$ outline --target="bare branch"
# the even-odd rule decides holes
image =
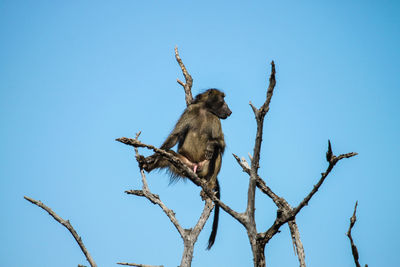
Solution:
[[[175,227],[183,239],[185,234],[185,230],[180,225],[177,219],[176,219],[174,211],[168,208],[161,200],[158,195],[151,193],[147,185],[147,182],[146,177],[144,173],[144,170],[140,170],[142,178],[143,185],[143,189],[141,190],[129,190],[125,191],[125,193],[143,197],[145,197],[154,204],[159,206],[168,217]]]
[[[269,80],[269,87],[268,87],[266,100],[262,107],[260,108],[260,112],[265,115],[269,110],[269,107],[270,103],[273,93],[276,83],[275,75],[276,71],[275,70],[275,65],[273,60],[271,63],[271,74]]]
[[[257,115],[258,109],[253,105],[251,101],[250,100],[249,104],[251,107],[255,115]]]
[[[131,194],[142,197],[145,197],[154,204],[159,206],[169,218],[178,231],[180,235],[184,242],[184,251],[182,257],[181,266],[190,266],[193,257],[194,245],[199,235],[210,215],[214,207],[213,202],[209,199],[206,200],[204,208],[202,213],[198,221],[193,229],[185,229],[181,227],[175,216],[175,213],[170,209],[161,201],[159,196],[150,192],[145,174],[143,169],[141,169],[142,183],[142,190],[132,190],[124,191],[128,194]],[[137,160],[140,157],[137,146],[134,146],[135,151]],[[138,142],[139,132],[136,137],[133,141]],[[132,266],[147,266],[145,265],[141,265],[135,264]]]
[[[289,205],[285,199],[280,197],[273,192],[257,174],[256,179],[256,185],[260,190],[271,198],[278,207],[277,217],[274,223],[266,232],[257,234],[257,244],[262,247],[277,233],[278,233],[280,228],[283,224],[288,223],[291,234],[294,247],[296,250],[299,261],[301,267],[305,267],[305,258],[304,249],[300,239],[299,231],[295,221],[295,217],[302,207],[304,207],[322,184],[324,180],[338,161],[345,158],[349,158],[358,154],[351,151],[351,153],[343,154],[337,157],[333,155],[330,140],[328,146],[328,151],[326,156],[329,161],[329,165],[327,171],[321,174],[322,176],[320,180],[307,197],[301,202],[299,206],[294,209]],[[241,159],[233,153],[233,155],[238,163],[242,167],[243,171],[252,176],[252,173],[245,159]]]
[[[280,197],[273,192],[266,184],[265,181],[258,176],[257,177],[257,186],[261,191],[272,199],[277,206],[278,208],[289,207],[290,207],[287,203],[285,199]]]
[[[343,154],[337,157],[333,155],[330,140],[329,142],[327,156],[327,160],[329,157],[329,165],[327,169],[324,173],[321,173],[321,177],[317,184],[315,185],[311,191],[303,200],[294,210],[293,212],[293,216],[296,216],[301,209],[305,206],[309,204],[308,203],[313,196],[318,190],[337,162],[345,158],[349,158],[357,155],[358,154],[354,152]]]
[[[253,170],[257,172],[259,162],[261,146],[263,130],[263,124],[264,118],[268,111],[269,111],[269,107],[273,93],[276,84],[275,75],[275,65],[273,60],[271,63],[271,72],[269,80],[269,85],[267,91],[267,95],[266,99],[264,103],[259,110],[258,109],[256,113],[257,125],[257,129],[256,140],[253,155],[252,166],[251,164]],[[254,106],[251,107],[254,109]]]
[[[146,197],[144,191],[142,190],[126,190],[125,193],[128,194],[134,195],[142,197]],[[154,196],[153,194],[154,198],[159,198],[159,196],[154,194]],[[151,201],[151,199],[149,199],[153,204],[158,204],[155,202]]]
[[[26,196],[24,196],[24,198],[33,204],[34,204],[48,212],[55,220],[68,229],[80,247],[90,265],[93,267],[97,267],[97,265],[84,245],[82,240],[75,230],[72,226],[69,220],[65,220],[59,216],[50,208],[44,204],[40,201],[35,200]]]
[[[298,260],[299,258],[300,267],[306,267],[305,260],[305,256],[304,249],[302,243],[300,239],[300,235],[298,227],[296,223],[295,219],[288,221],[288,225],[291,233],[292,240],[295,250],[296,253],[297,251]]]
[[[264,249],[265,245],[258,241],[258,237],[255,220],[255,191],[257,183],[260,155],[263,131],[264,118],[269,109],[269,105],[272,97],[276,82],[275,79],[275,66],[273,60],[271,63],[271,73],[265,103],[258,110],[250,101],[250,105],[255,115],[257,127],[255,142],[253,152],[253,157],[251,160],[250,176],[248,189],[246,215],[247,224],[245,225],[250,241],[253,254],[253,261],[256,266],[265,266],[265,262]]]
[[[147,265],[143,264],[129,263],[118,263],[116,264],[127,266],[143,267],[165,267],[162,265]]]
[[[125,193],[134,195],[147,198],[150,202],[160,207],[168,217],[175,227],[183,239],[185,233],[184,229],[180,226],[180,225],[177,219],[176,219],[174,211],[168,208],[161,200],[159,196],[150,192],[144,170],[140,170],[142,181],[142,190],[129,190],[125,191]],[[141,142],[137,140],[139,136],[140,136],[141,132],[139,131],[136,135],[135,139],[130,139],[136,142]],[[137,158],[140,156],[138,150],[137,146],[134,146],[135,153]]]
[[[244,172],[245,172],[250,175],[250,167],[248,163],[244,158],[240,159],[237,155],[233,153],[232,156],[233,154],[233,156],[236,160],[238,164],[242,167],[243,171]]]
[[[205,201],[205,206],[201,215],[198,221],[193,229],[186,229],[186,234],[184,240],[183,238],[184,244],[184,250],[181,261],[180,267],[186,267],[191,266],[192,259],[193,257],[194,245],[197,240],[200,233],[209,217],[214,206],[212,201],[208,197]]]
[[[193,229],[187,230],[183,229],[179,224],[175,216],[173,210],[167,208],[160,199],[158,195],[153,194],[148,191],[144,190],[129,190],[125,193],[145,197],[150,200],[154,204],[160,206],[161,208],[171,221],[177,229],[181,236],[184,241],[185,246],[185,250],[183,254],[183,258],[182,261],[188,262],[188,259],[190,262],[193,254],[193,248],[198,236],[203,228],[209,217],[214,207],[213,203],[210,199],[206,199],[205,206],[201,215],[198,221]],[[190,242],[186,242],[187,239]],[[185,264],[181,266],[186,266]]]
[[[197,237],[200,233],[208,219],[210,215],[212,210],[214,207],[214,203],[208,197],[205,201],[205,206],[201,215],[198,221],[195,226],[192,230],[192,234]]]
[[[293,220],[288,221],[289,228],[291,233],[292,240],[295,251],[295,255],[297,251],[298,260],[299,258],[300,267],[305,267],[305,255],[303,246],[301,241],[299,231],[295,219],[291,219]],[[257,176],[257,186],[261,191],[272,199],[276,205],[280,210],[285,210],[290,213],[292,210],[291,206],[287,202],[284,198],[282,198],[277,195],[268,187],[263,179]],[[233,154],[234,157],[238,163],[242,168],[244,172],[248,173],[250,176],[250,168],[247,162],[244,158],[240,159],[237,155]]]
[[[175,56],[178,63],[181,68],[183,74],[185,79],[186,83],[184,83],[178,79],[177,78],[177,82],[184,88],[185,94],[185,98],[186,104],[188,107],[191,103],[192,105],[193,99],[191,89],[192,88],[193,80],[191,76],[188,72],[179,55],[178,49],[179,48],[175,47]]]
[[[357,200],[356,202],[352,216],[350,219],[350,225],[346,235],[347,235],[350,241],[352,252],[352,253],[356,267],[361,267],[360,263],[359,262],[359,257],[358,250],[352,239],[351,231],[356,221],[356,213],[358,202]],[[369,266],[366,263],[365,267]]]
[[[248,204],[246,212],[248,212],[253,218],[254,214],[254,203],[256,182],[259,165],[261,146],[262,141],[263,129],[264,118],[269,109],[269,107],[273,93],[276,84],[275,75],[275,65],[273,60],[271,63],[271,74],[269,80],[269,85],[267,91],[267,95],[266,100],[259,110],[256,110],[254,106],[250,103],[252,108],[255,113],[257,124],[257,130],[254,148],[253,153],[253,158],[251,162],[250,179],[248,194]]]
[[[177,81],[180,85],[184,87],[185,85],[183,82],[178,79],[177,80]]]
[[[273,236],[279,232],[280,227],[288,221],[287,216],[282,216],[284,211],[285,210],[278,209],[277,213],[277,217],[274,222],[272,226],[265,232],[259,233],[257,234],[257,238],[258,242],[259,242],[265,246],[265,244],[269,242],[269,241]]]
[[[198,177],[191,169],[184,164],[176,157],[172,155],[164,150],[154,147],[155,146],[145,144],[137,140],[124,137],[115,140],[128,145],[138,147],[142,147],[150,149],[155,152],[160,154],[170,161],[174,166],[184,172],[185,176],[198,186],[202,187],[203,191],[210,197],[213,202],[218,205],[228,213],[236,219],[243,224],[245,223],[244,216],[230,208],[230,207],[216,197],[215,192],[209,189],[206,182]]]
[[[263,179],[257,175],[256,186],[265,194],[271,198],[278,207],[278,208],[282,208],[286,205],[281,201],[286,201],[282,198],[281,198],[277,195],[268,187]],[[242,167],[243,171],[250,175],[250,169],[249,165],[245,159],[244,158],[240,159],[237,155],[233,154],[234,157],[240,166]]]

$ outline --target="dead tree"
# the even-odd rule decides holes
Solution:
[[[275,65],[273,61],[271,63],[271,72],[265,102],[258,110],[250,101],[250,105],[254,113],[257,124],[257,129],[253,151],[253,155],[250,159],[250,165],[244,158],[240,159],[237,155],[233,154],[238,163],[249,176],[249,182],[247,198],[247,206],[245,212],[238,212],[234,210],[215,196],[215,194],[206,186],[206,182],[202,180],[189,168],[185,165],[177,158],[165,151],[157,148],[151,145],[144,144],[137,139],[132,139],[123,137],[116,140],[136,148],[141,147],[147,148],[165,157],[177,168],[183,171],[192,182],[201,187],[208,197],[245,227],[249,240],[252,249],[254,266],[259,267],[266,266],[265,255],[264,251],[267,244],[275,234],[279,232],[280,227],[287,223],[290,230],[293,243],[295,247],[299,261],[301,267],[306,266],[305,261],[305,255],[298,228],[296,222],[296,215],[304,208],[319,189],[331,171],[338,162],[343,159],[355,156],[358,154],[353,152],[334,156],[332,149],[331,143],[328,139],[328,150],[326,154],[326,158],[328,166],[312,189],[298,205],[293,207],[282,197],[277,195],[267,186],[265,182],[258,174],[262,140],[264,119],[268,112],[276,83],[275,76]],[[273,201],[277,207],[276,218],[271,227],[262,231],[256,230],[255,215],[255,194],[256,186]],[[175,55],[185,77],[186,83],[177,80],[184,87],[185,93],[186,104],[190,105],[192,101],[191,87],[193,82],[192,78],[187,71],[180,58],[177,50],[175,47]],[[186,266],[190,266],[191,258],[189,262],[181,262],[181,267]],[[186,252],[186,242],[185,247]]]
[[[264,104],[258,109],[250,102],[257,124],[257,129],[253,151],[249,164],[245,159],[232,154],[245,173],[249,174],[249,180],[246,211],[238,212],[229,207],[226,203],[217,198],[215,193],[208,187],[206,182],[198,177],[192,170],[173,155],[163,150],[139,141],[140,131],[134,139],[122,137],[115,140],[135,148],[136,158],[140,156],[138,151],[139,147],[150,149],[163,156],[190,179],[195,184],[201,187],[206,196],[204,208],[195,227],[188,229],[184,229],[175,217],[175,213],[162,202],[159,196],[151,192],[148,186],[144,171],[140,170],[142,181],[142,190],[127,190],[125,193],[147,198],[152,203],[159,206],[168,217],[175,227],[183,240],[184,246],[180,267],[187,267],[191,266],[194,250],[194,245],[210,214],[215,204],[219,205],[222,209],[243,225],[247,232],[253,256],[253,263],[255,267],[266,267],[265,250],[266,245],[279,231],[280,227],[287,223],[290,230],[292,239],[297,255],[300,267],[305,267],[305,255],[296,221],[296,216],[309,202],[321,186],[334,167],[340,160],[358,155],[353,152],[334,156],[331,143],[328,139],[328,149],[326,153],[326,158],[328,165],[318,181],[300,203],[293,207],[281,196],[277,195],[258,174],[262,140],[264,119],[268,112],[276,83],[275,76],[275,65],[272,60],[269,83]],[[273,224],[268,228],[260,231],[256,228],[255,217],[255,191],[257,187],[277,205],[276,217]],[[84,245],[81,238],[77,233],[68,220],[64,220],[48,207],[41,202],[24,196],[25,199],[47,211],[53,218],[69,230],[77,242],[89,263],[93,267],[97,266],[95,262]],[[193,101],[191,90],[193,80],[183,63],[175,47],[175,57],[182,70],[185,79],[185,83],[177,79],[178,83],[183,86],[185,93],[185,100],[188,107]],[[357,204],[356,204],[347,235],[350,239],[353,256],[356,266],[361,266],[358,262],[358,253],[351,236],[351,230],[356,220],[355,216]],[[150,265],[135,263],[124,263],[120,262],[119,265],[145,267],[158,267],[163,265]]]

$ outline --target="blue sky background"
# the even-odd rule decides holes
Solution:
[[[275,60],[277,68],[277,84],[265,125],[260,173],[270,187],[294,206],[309,192],[327,166],[325,156],[328,138],[332,141],[334,153],[359,152],[357,157],[340,162],[315,196],[297,217],[308,266],[354,266],[346,233],[355,202],[359,201],[358,220],[352,233],[360,253],[360,261],[371,266],[397,266],[398,260],[400,182],[398,178],[399,133],[400,7],[397,1],[246,1],[31,1],[1,0],[0,5],[0,199],[2,206],[0,225],[0,266],[76,266],[87,262],[68,231],[40,209],[24,200],[24,195],[43,201],[61,216],[71,221],[99,266],[113,266],[118,261],[179,266],[183,245],[177,232],[161,210],[144,199],[124,194],[124,190],[140,188],[140,174],[131,148],[114,141],[117,137],[132,137],[141,129],[141,141],[159,146],[169,133],[185,106],[184,93],[176,78],[184,79],[174,57],[174,48],[177,44],[183,60],[194,79],[193,94],[211,87],[223,89],[233,114],[223,124],[227,147],[219,177],[222,188],[222,199],[234,209],[244,211],[248,179],[231,155],[247,156],[253,149],[256,125],[249,101],[260,107],[265,98],[271,60]],[[211,251],[205,250],[212,224],[208,222],[196,245],[192,266],[252,266],[252,255],[244,227],[222,211],[217,239]],[[203,209],[198,190],[190,181],[169,186],[167,174],[154,172],[148,175],[150,188],[173,210],[184,227],[192,227]],[[266,247],[267,266],[297,266],[288,229],[285,225]],[[257,228],[264,232],[275,219],[276,209],[271,200],[257,192]]]

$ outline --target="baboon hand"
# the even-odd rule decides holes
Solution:
[[[145,169],[146,165],[146,159],[143,155],[139,155],[135,157],[137,158],[136,159],[138,163],[140,169]]]
[[[209,145],[211,144],[207,145],[205,152],[205,157],[207,160],[211,160],[214,153],[214,149],[213,145]]]
[[[147,157],[145,157],[141,155],[140,155],[136,157],[136,158],[139,164],[139,168],[142,169],[147,170],[145,171],[150,172],[152,170],[151,167],[155,162],[156,161],[155,157],[151,156]]]

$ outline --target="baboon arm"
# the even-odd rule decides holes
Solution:
[[[207,143],[206,150],[206,157],[207,159],[211,159],[212,155],[214,154],[215,150],[219,150],[217,151],[222,154],[224,153],[225,145],[225,143],[223,138],[216,138],[218,139],[213,139],[208,141]]]
[[[164,142],[160,148],[165,150],[169,150],[170,149],[176,145],[178,141],[184,139],[186,135],[189,128],[189,124],[190,120],[189,119],[189,115],[187,111],[185,111],[175,126],[173,130]]]
[[[178,141],[180,136],[179,133],[171,133],[164,142],[162,146],[160,147],[161,149],[168,150],[175,146]]]

